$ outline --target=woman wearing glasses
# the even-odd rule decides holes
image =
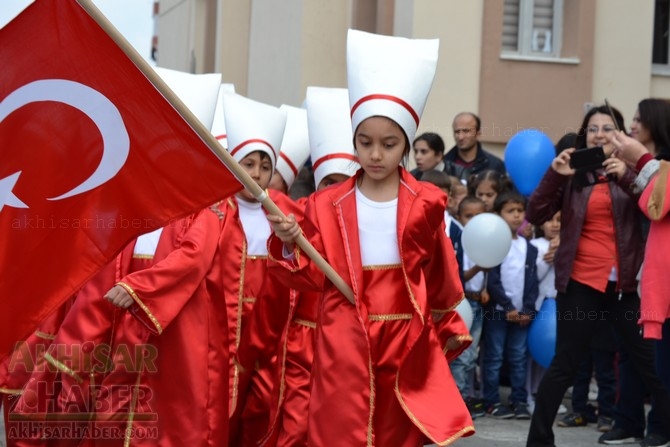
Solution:
[[[592,176],[577,177],[569,162],[575,148],[566,149],[556,157],[530,199],[527,209],[527,220],[538,226],[551,218],[557,211],[561,211],[561,243],[555,256],[555,266],[557,297],[557,334],[556,353],[538,388],[535,408],[527,440],[527,446],[554,446],[555,442],[552,427],[559,406],[568,387],[574,382],[575,374],[588,349],[599,320],[606,319],[612,322],[622,347],[634,363],[647,387],[657,401],[666,424],[670,424],[670,397],[655,372],[653,344],[641,337],[637,321],[640,307],[636,276],[641,264],[644,250],[637,204],[638,196],[631,191],[636,174],[619,160],[611,156],[614,150],[613,139],[616,129],[624,129],[623,117],[618,110],[603,105],[592,109],[586,114],[578,132],[576,147],[581,148],[601,146],[605,155],[602,172],[595,171]]]

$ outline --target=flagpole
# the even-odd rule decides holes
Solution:
[[[90,0],[76,0],[79,4],[101,27],[143,73],[188,123],[199,136],[243,185],[258,200],[269,213],[286,218],[284,214],[265,192],[246,172],[222,146],[210,132],[183,103],[179,97],[174,93],[148,63],[128,42]],[[307,256],[323,271],[326,276],[351,303],[355,303],[353,292],[349,286],[302,234],[296,239],[296,243]]]

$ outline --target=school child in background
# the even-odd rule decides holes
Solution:
[[[526,379],[527,359],[528,355],[527,344],[528,327],[535,312],[535,307],[539,292],[539,288],[536,262],[538,251],[527,239],[518,236],[517,232],[525,217],[525,199],[517,192],[508,192],[497,196],[494,205],[494,210],[509,225],[512,236],[512,245],[501,265],[489,270],[487,286],[491,298],[490,305],[485,312],[483,375],[483,385],[484,397],[487,413],[494,417],[502,419],[514,418],[519,419],[530,419],[527,402]],[[510,406],[502,404],[499,392],[500,372],[504,356],[508,360],[511,389]]]
[[[447,207],[445,211],[445,223],[447,234],[450,238],[457,254],[457,259],[462,251],[461,242],[462,226],[458,221],[454,215],[451,215]],[[451,183],[447,174],[443,171],[431,170],[423,173],[420,180],[430,183],[436,186],[449,196],[451,189]]]
[[[459,205],[460,201],[466,196],[468,195],[468,191],[467,187],[458,177],[454,176],[449,176],[449,180],[450,186],[449,190],[448,199],[447,210],[451,216],[458,216]]]
[[[287,195],[298,175],[309,157],[309,141],[307,127],[307,115],[305,109],[290,106],[283,104],[279,109],[287,111],[287,120],[282,141],[277,160],[276,167],[268,188],[277,190]]]
[[[465,296],[472,309],[473,317],[470,332],[472,343],[464,352],[450,363],[453,375],[460,392],[473,418],[485,416],[485,408],[482,399],[477,397],[474,388],[475,374],[479,356],[479,347],[483,324],[483,307],[488,303],[490,298],[486,286],[486,270],[474,264],[463,250],[457,255],[464,285]],[[459,204],[458,218],[464,227],[475,216],[485,212],[486,206],[482,200],[472,196],[466,196]]]
[[[472,421],[452,379],[447,360],[467,347],[470,337],[463,321],[453,309],[463,297],[455,256],[444,227],[445,194],[429,184],[416,181],[399,163],[408,155],[436,69],[438,49],[436,40],[418,40],[376,35],[350,29],[347,44],[348,83],[354,142],[362,169],[351,179],[313,195],[306,205],[304,229],[306,237],[354,291],[352,304],[294,244],[302,231],[293,217],[268,216],[275,231],[269,242],[271,266],[287,285],[323,292],[318,309],[308,428],[308,444],[334,446],[371,445],[409,447],[424,445],[426,436],[433,443],[446,444],[474,432]]]
[[[496,197],[508,191],[513,190],[513,186],[509,178],[494,170],[486,170],[481,172],[468,182],[468,194],[476,197],[482,200],[486,205],[486,212],[493,212],[494,204]]]
[[[280,296],[273,300],[263,300],[255,305],[248,324],[244,329],[237,355],[238,362],[246,371],[251,371],[259,360],[277,354],[277,367],[270,410],[269,429],[258,444],[267,447],[307,446],[307,419],[309,406],[311,369],[314,355],[314,337],[320,293],[312,291],[298,291],[292,289],[290,296]],[[360,167],[355,156],[349,111],[349,100],[347,89],[309,86],[307,90],[305,101],[311,157],[315,166],[313,179],[318,191],[350,178]],[[272,282],[277,280],[270,275],[264,280]],[[298,200],[304,208],[305,200]],[[263,333],[261,337],[251,335]]]
[[[537,269],[539,284],[539,293],[535,305],[536,311],[539,311],[545,299],[555,299],[556,295],[555,284],[555,276],[553,264],[554,256],[560,241],[560,211],[554,215],[552,219],[546,222],[537,229],[537,237],[532,239],[531,242],[538,250],[537,265]],[[528,399],[528,403],[531,414],[534,407],[534,396],[545,369],[529,356],[528,361],[527,383]],[[564,406],[563,413],[567,411]]]

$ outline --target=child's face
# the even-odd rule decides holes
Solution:
[[[366,176],[374,182],[382,182],[398,175],[398,167],[405,153],[406,147],[406,139],[402,130],[395,122],[387,118],[379,116],[373,116],[362,121],[356,130],[354,141],[360,164],[364,171]]]
[[[486,212],[493,212],[493,205],[495,200],[497,196],[497,193],[493,187],[493,183],[487,180],[483,180],[477,187],[475,192],[475,196],[483,201],[486,205]]]
[[[321,190],[325,188],[334,184],[340,183],[348,179],[350,177],[344,174],[334,173],[326,176],[322,179],[317,187],[317,190]]]
[[[287,194],[288,189],[287,185],[279,171],[275,170],[268,187],[282,192]]]
[[[507,202],[502,208],[500,212],[500,216],[509,226],[511,230],[513,235],[516,236],[518,230],[522,224],[524,220],[525,216],[525,209],[523,204],[514,202]]]
[[[541,227],[544,233],[546,239],[553,239],[560,234],[560,229],[561,225],[560,220],[561,214],[559,210],[549,221],[544,223]]]
[[[255,151],[243,158],[240,162],[241,166],[262,189],[266,189],[270,182],[273,172],[272,160],[264,153],[260,151]],[[236,195],[238,197],[247,201],[256,201],[255,198],[248,190],[244,189]]]
[[[454,182],[451,186],[450,194],[448,194],[448,205],[447,205],[449,213],[453,216],[458,214],[459,205],[461,201],[467,194],[467,189],[464,184]]]
[[[484,204],[478,203],[469,203],[463,205],[461,212],[458,217],[459,217],[459,222],[464,226],[475,216],[482,213],[486,212]]]

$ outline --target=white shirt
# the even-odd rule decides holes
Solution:
[[[539,284],[539,294],[535,304],[536,310],[540,310],[542,304],[545,298],[555,298],[557,293],[555,286],[555,272],[553,264],[549,264],[544,261],[544,256],[549,249],[550,242],[547,238],[542,237],[540,238],[536,238],[530,241],[538,250],[538,257],[536,261]]]
[[[398,244],[397,231],[397,199],[385,202],[379,202],[373,201],[364,196],[356,186],[356,200],[360,250],[362,266],[401,264]]]
[[[267,242],[271,233],[271,227],[260,202],[249,202],[236,198],[239,210],[239,215],[245,235],[247,243],[247,255],[254,256],[267,256]]]
[[[137,238],[134,248],[133,253],[134,256],[146,256],[153,257],[157,248],[158,243],[163,230],[163,228],[156,229],[152,232],[141,235]]]
[[[525,266],[527,251],[527,240],[520,236],[512,240],[511,248],[501,264],[500,270],[502,286],[505,291],[506,296],[510,299],[516,310],[522,310],[523,306],[523,298],[525,275]],[[501,306],[497,306],[498,310],[503,310]]]

